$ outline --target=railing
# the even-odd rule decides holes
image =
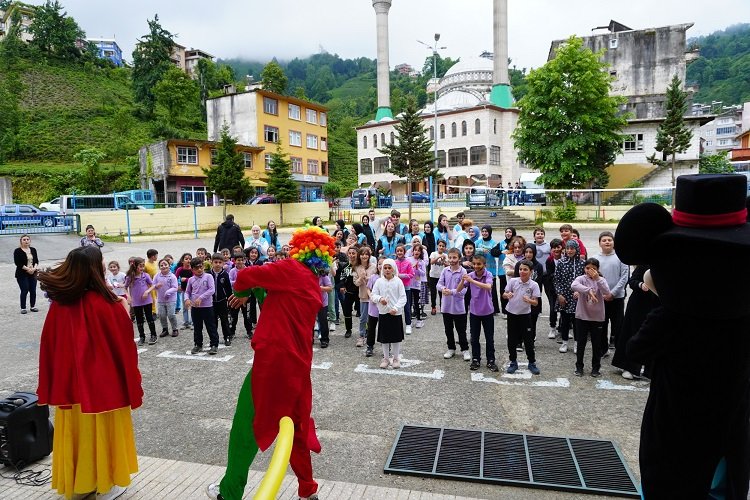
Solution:
[[[294,425],[290,417],[283,417],[279,423],[279,432],[273,454],[271,458],[269,466],[262,480],[254,497],[255,500],[271,500],[275,499],[285,475],[291,454],[294,432]]]
[[[0,234],[32,234],[55,233],[80,233],[81,229],[80,224],[80,215],[76,214],[68,215],[60,215],[55,213],[43,214],[25,215],[0,215]]]

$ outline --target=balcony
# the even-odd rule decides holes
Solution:
[[[736,148],[731,150],[731,158],[730,156],[731,161],[743,161],[750,160],[750,148]]]

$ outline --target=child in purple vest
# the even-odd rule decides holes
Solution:
[[[189,278],[185,294],[185,306],[192,308],[192,317],[194,325],[194,346],[190,354],[197,354],[202,351],[203,343],[203,326],[205,325],[208,332],[210,344],[209,354],[214,355],[218,353],[218,334],[213,307],[213,297],[215,290],[215,285],[213,276],[205,271],[204,258],[196,257],[190,261],[193,276]]]
[[[145,268],[145,260],[139,257],[135,257],[127,272],[125,282],[125,286],[128,291],[129,300],[135,314],[139,338],[138,345],[141,346],[145,345],[144,315],[149,327],[150,334],[149,345],[153,345],[157,342],[152,307],[153,299],[152,301],[151,293],[154,289],[152,280],[148,274],[144,272]]]
[[[456,248],[451,248],[448,252],[448,266],[441,273],[437,286],[437,290],[442,296],[441,309],[448,349],[443,357],[450,360],[455,354],[456,346],[453,332],[454,326],[459,338],[459,345],[465,361],[470,361],[471,357],[466,334],[466,310],[464,300],[467,288],[458,288],[463,281],[463,276],[467,274],[465,269],[460,265],[461,252]]]
[[[482,255],[475,255],[472,260],[474,271],[463,276],[462,281],[457,288],[458,292],[467,286],[471,291],[471,298],[469,308],[469,317],[472,361],[469,369],[473,371],[478,370],[481,364],[480,329],[484,329],[486,347],[487,367],[491,372],[498,372],[499,370],[495,362],[494,331],[494,306],[492,300],[493,275],[486,268],[486,258]]]

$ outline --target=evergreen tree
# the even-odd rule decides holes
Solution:
[[[160,114],[165,113],[167,123],[173,127],[179,127],[190,120],[191,116],[198,122],[198,106],[200,89],[196,81],[192,80],[186,73],[177,67],[170,66],[152,90]]]
[[[593,184],[606,184],[607,175],[604,169],[612,163],[621,149],[622,138],[620,132],[627,122],[617,107],[624,102],[624,98],[609,95],[611,78],[605,70],[607,65],[599,61],[599,55],[584,47],[581,38],[571,37],[557,49],[555,57],[540,68],[531,71],[526,80],[527,94],[517,102],[520,112],[517,127],[513,135],[519,159],[543,174],[538,181],[549,188],[570,189]]]
[[[153,92],[155,86],[172,66],[170,59],[171,53],[174,46],[173,35],[161,27],[157,14],[153,20],[148,20],[149,32],[140,39],[132,54],[133,58],[132,84],[135,101],[142,105],[148,114],[153,114],[157,102]]]
[[[675,171],[676,155],[685,152],[691,146],[692,132],[685,124],[684,117],[687,111],[687,93],[681,90],[681,81],[675,74],[667,90],[666,113],[665,119],[660,125],[657,131],[656,144],[655,150],[663,154],[664,160],[671,155],[672,186],[675,187]],[[654,154],[648,159],[657,164]]]
[[[264,67],[261,73],[261,81],[263,89],[279,94],[283,95],[286,91],[288,80],[281,67],[274,59]]]
[[[226,217],[226,200],[230,199],[237,203],[243,203],[254,194],[254,189],[245,175],[243,154],[236,149],[237,142],[229,133],[229,127],[225,122],[221,128],[220,142],[216,150],[215,165],[208,169],[202,169],[206,175],[206,186],[224,200],[223,205],[223,213]]]
[[[283,224],[283,203],[299,202],[299,190],[297,184],[294,180],[291,171],[291,161],[287,159],[287,155],[283,150],[279,141],[275,152],[271,153],[270,170],[268,178],[268,184],[266,192],[275,196],[277,201],[280,205],[280,224]]]
[[[396,139],[393,144],[386,144],[378,150],[390,159],[390,172],[397,176],[407,180],[407,192],[409,196],[409,219],[411,219],[412,206],[411,195],[413,182],[421,180],[431,176],[435,177],[439,175],[433,151],[433,142],[427,138],[425,128],[420,117],[417,113],[416,105],[412,99],[407,105],[405,110],[398,123],[394,126]]]

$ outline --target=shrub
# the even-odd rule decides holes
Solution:
[[[573,202],[568,202],[566,206],[562,206],[556,207],[554,211],[555,219],[561,221],[568,222],[576,220],[576,206]]]

